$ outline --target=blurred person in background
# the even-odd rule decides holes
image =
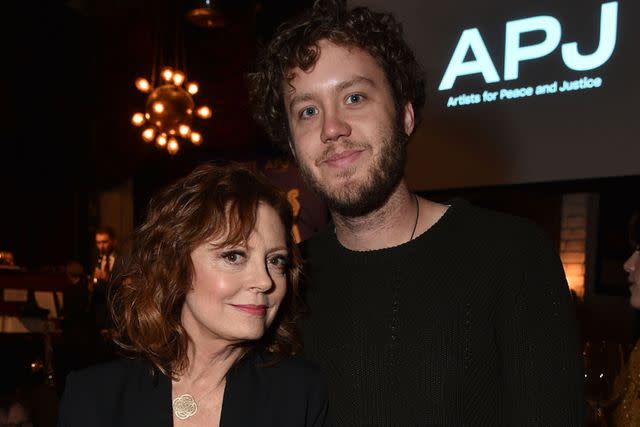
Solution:
[[[618,399],[611,415],[611,425],[616,426],[640,426],[640,341],[636,343],[629,356],[625,368],[617,378],[614,387],[613,396]],[[623,265],[624,270],[628,276],[630,296],[629,301],[630,306],[640,311],[640,208],[632,215],[629,226],[629,237],[632,253]]]
[[[116,251],[116,237],[114,229],[105,225],[97,229],[95,233],[95,243],[98,254],[89,285],[90,295],[90,309],[95,318],[95,326],[100,333],[106,335],[108,329],[112,326],[109,316],[109,311],[107,303],[107,294],[111,285],[110,281],[112,273],[116,266],[118,255]]]

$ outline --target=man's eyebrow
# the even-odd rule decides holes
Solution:
[[[340,92],[353,86],[357,84],[363,84],[374,87],[376,86],[375,82],[371,79],[367,77],[361,76],[356,76],[356,77],[338,84],[335,89],[336,92]]]
[[[367,77],[361,76],[357,76],[353,78],[342,82],[341,82],[335,86],[334,91],[336,94],[358,84],[363,84],[374,87],[376,86],[375,82],[371,79]],[[294,95],[289,102],[289,110],[291,111],[295,104],[312,100],[313,98],[312,94],[308,93],[302,93],[304,94]]]
[[[290,112],[292,110],[294,105],[298,103],[309,101],[313,99],[313,97],[311,94],[307,93],[308,94],[304,94],[294,95],[291,99],[289,103],[289,108]]]

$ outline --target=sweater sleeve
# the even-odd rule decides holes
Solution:
[[[506,283],[499,299],[497,333],[496,339],[499,351],[505,425],[538,426],[584,426],[585,406],[583,395],[583,365],[580,352],[576,321],[561,263],[549,241],[544,234],[536,229],[521,242],[525,247],[521,255],[522,259],[514,275],[514,283]]]

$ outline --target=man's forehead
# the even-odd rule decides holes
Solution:
[[[96,242],[99,243],[105,243],[111,241],[111,237],[107,234],[103,233],[97,233],[95,237]]]

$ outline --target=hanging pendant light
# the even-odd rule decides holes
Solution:
[[[135,87],[141,92],[147,94],[144,112],[136,112],[131,118],[131,122],[134,126],[142,128],[141,137],[147,143],[154,141],[156,146],[167,150],[168,154],[175,155],[179,150],[181,141],[189,141],[194,145],[201,145],[203,141],[202,134],[193,131],[195,118],[205,120],[212,118],[213,113],[211,108],[205,105],[196,105],[194,97],[199,91],[199,86],[197,82],[188,80],[184,55],[184,49],[180,35],[180,18],[177,18],[175,26],[174,66],[160,65],[157,57],[164,58],[166,47],[158,41],[158,37],[154,38],[155,47],[151,78],[139,77],[135,80]]]

